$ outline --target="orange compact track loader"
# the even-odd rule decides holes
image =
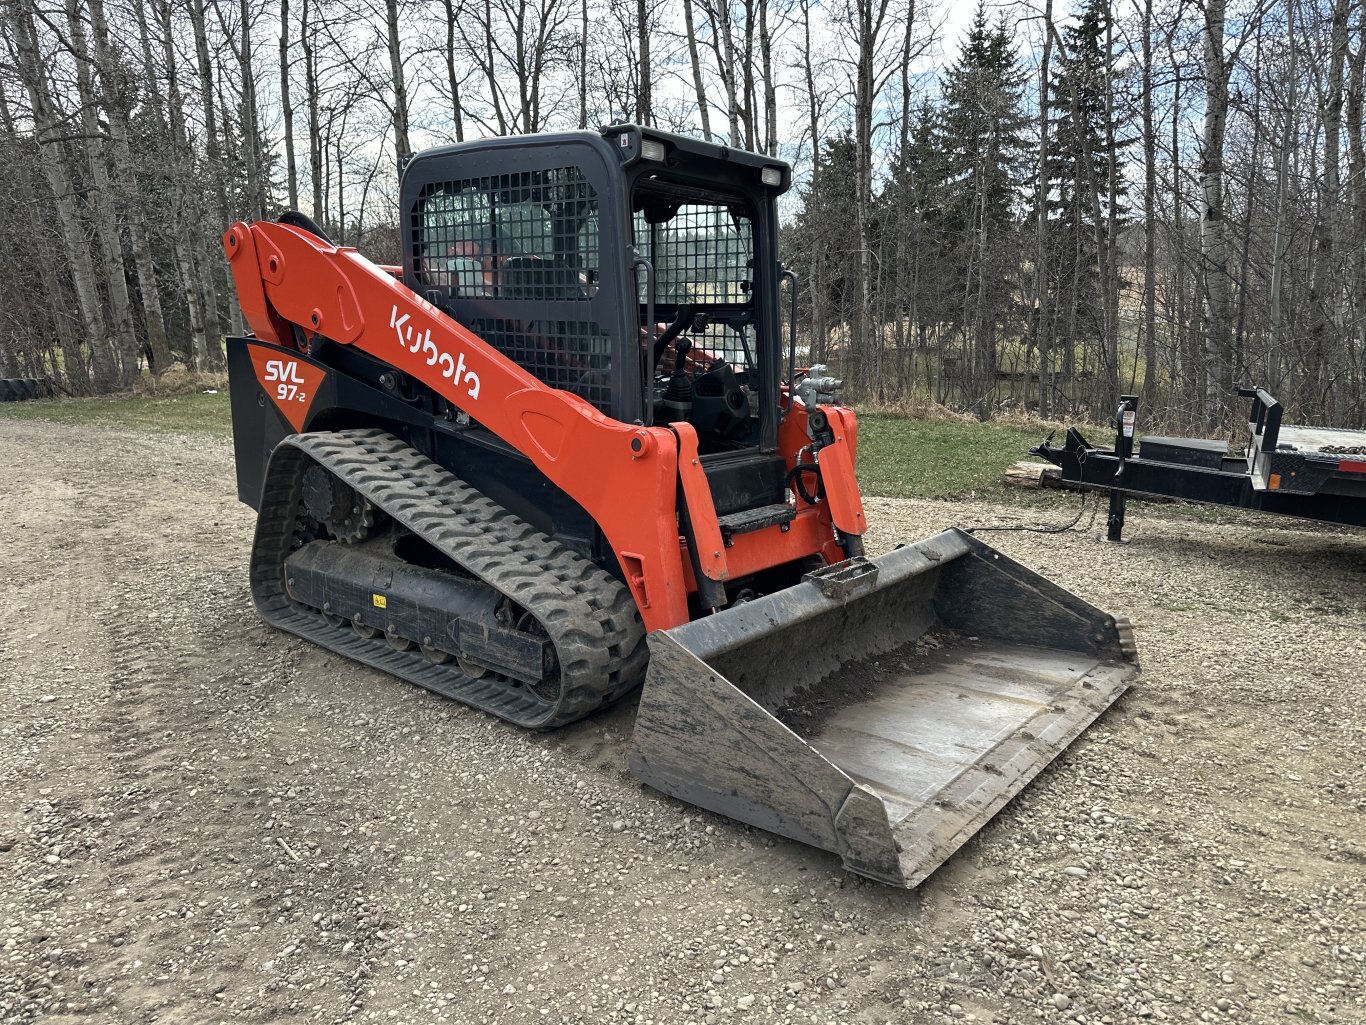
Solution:
[[[239,497],[259,512],[249,574],[255,603],[267,621],[349,657],[528,728],[548,729],[581,718],[643,686],[628,763],[638,779],[681,799],[837,853],[849,870],[899,886],[918,885],[1126,689],[1137,668],[1128,626],[955,529],[869,559],[864,553],[865,514],[855,477],[857,421],[821,368],[797,371],[795,323],[782,327],[780,288],[796,279],[778,263],[776,199],[790,186],[790,167],[774,159],[628,125],[601,131],[487,140],[427,150],[405,163],[400,190],[403,266],[378,267],[298,214],[228,228],[223,241],[250,334],[228,340]]]

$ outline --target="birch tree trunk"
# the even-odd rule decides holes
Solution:
[[[93,387],[98,392],[114,391],[121,384],[118,365],[108,332],[91,248],[86,238],[76,202],[76,192],[61,151],[61,139],[65,134],[49,92],[31,16],[18,0],[7,0],[6,7],[15,32],[19,72],[28,95],[36,133],[41,169],[53,196],[59,227],[71,272],[84,335],[90,354]]]
[[[1052,388],[1050,331],[1051,327],[1048,272],[1049,259],[1048,242],[1048,165],[1049,155],[1048,106],[1050,69],[1055,30],[1053,23],[1053,0],[1044,0],[1044,37],[1040,62],[1038,100],[1038,158],[1035,194],[1035,226],[1033,340],[1039,356],[1039,415],[1046,417],[1050,415]]]
[[[1106,19],[1105,44],[1105,96],[1106,196],[1107,204],[1104,240],[1101,250],[1102,270],[1103,349],[1106,357],[1107,409],[1117,407],[1120,390],[1119,316],[1118,217],[1119,195],[1119,174],[1116,138],[1115,81],[1117,76],[1113,34],[1114,15]]]
[[[760,149],[756,120],[757,111],[754,68],[755,14],[755,4],[765,0],[741,0],[744,11],[744,23],[743,46],[740,57],[742,90],[741,119],[745,134],[743,146],[752,151]]]
[[[452,0],[442,0],[446,19],[446,41],[444,54],[449,88],[451,96],[456,142],[464,142],[463,115],[463,107],[461,96],[460,77],[456,70],[455,49],[456,19],[461,12]],[[584,105],[584,94],[581,89],[581,105],[580,128],[586,127],[586,109]]]
[[[309,136],[309,154],[312,197],[312,216],[321,225],[326,225],[328,212],[324,197],[323,149],[321,135],[319,88],[317,72],[316,43],[316,25],[310,19],[310,0],[303,0],[300,35],[304,61],[305,86]]]
[[[137,377],[139,353],[134,330],[131,300],[126,281],[119,222],[109,170],[106,140],[98,119],[98,102],[94,93],[89,52],[79,6],[76,0],[68,0],[66,9],[70,46],[75,62],[77,93],[81,106],[81,123],[85,138],[85,150],[90,189],[88,197],[99,243],[106,295],[109,306],[110,335],[118,365],[118,379],[122,386],[129,387]]]
[[[588,126],[588,106],[587,102],[588,90],[589,63],[588,52],[589,16],[588,0],[582,0],[580,16],[578,98],[579,102],[579,119],[578,126],[580,130],[586,130]],[[691,15],[690,0],[684,0],[688,7],[688,14]]]
[[[642,125],[652,125],[652,100],[651,81],[653,73],[651,63],[649,13],[646,0],[637,0],[638,71],[638,85],[636,114],[638,123]]]
[[[101,99],[107,116],[119,196],[124,210],[129,241],[142,302],[143,322],[146,331],[151,368],[155,373],[165,372],[172,362],[144,205],[129,142],[128,113],[114,83],[119,64],[110,43],[103,0],[85,0],[89,5],[101,86]]]
[[[153,109],[158,128],[165,133],[175,174],[176,194],[168,205],[171,244],[179,286],[186,305],[189,342],[186,352],[187,362],[193,367],[199,367],[204,346],[201,286],[188,253],[187,236],[195,236],[192,218],[187,216],[193,190],[189,189],[188,161],[183,139],[183,109],[175,79],[173,54],[167,53],[166,88],[164,98],[155,66],[150,26],[145,6],[137,3],[135,9],[147,92],[153,101]],[[162,9],[168,9],[170,4],[162,3]]]
[[[1334,423],[1340,423],[1342,412],[1340,393],[1334,382],[1347,371],[1343,361],[1344,351],[1337,331],[1339,294],[1337,258],[1341,203],[1340,166],[1344,68],[1346,55],[1349,0],[1333,0],[1330,16],[1330,48],[1326,86],[1321,95],[1321,114],[1324,131],[1323,151],[1318,200],[1319,214],[1316,224],[1316,258],[1311,280],[1311,333],[1314,363],[1313,373],[1319,410]]]
[[[508,121],[502,101],[502,96],[499,86],[494,55],[494,33],[491,0],[485,0],[483,9],[484,55],[484,71],[489,89],[489,100],[494,110],[499,135],[508,135]]]
[[[809,364],[825,363],[827,359],[828,328],[826,324],[823,280],[820,247],[812,244],[810,250],[807,289],[811,308],[811,330],[808,350]],[[799,0],[802,13],[803,38],[802,65],[807,96],[808,132],[811,149],[813,167],[818,165],[820,158],[821,138],[820,134],[821,106],[816,89],[812,50],[811,13],[818,0]]]
[[[166,123],[163,95],[156,73],[146,9],[143,3],[132,4],[137,23],[147,99],[151,105],[155,120],[159,126],[165,127]]]
[[[217,113],[215,94],[210,55],[208,47],[203,0],[189,0],[188,8],[194,37],[201,107],[204,118],[204,135],[208,174],[212,180],[209,220],[221,229],[226,228],[229,215],[223,159]],[[234,292],[225,261],[203,255],[196,263],[200,270],[206,302],[206,330],[210,338],[210,354],[215,364],[221,363],[222,357],[218,332],[213,329],[219,311],[218,298],[220,294],[228,305],[228,323],[240,329],[241,318],[240,311],[233,299]]]
[[[1366,97],[1366,5],[1362,5],[1358,23],[1356,44],[1349,59],[1349,81],[1346,105],[1346,121],[1348,137],[1349,173],[1347,194],[1352,226],[1350,244],[1354,254],[1347,282],[1351,299],[1350,318],[1344,338],[1351,372],[1351,392],[1357,404],[1357,418],[1361,420],[1366,404],[1366,327],[1366,148],[1363,144],[1363,121],[1366,117],[1363,101]]]
[[[774,75],[772,55],[772,41],[768,18],[769,4],[764,0],[759,0],[759,36],[763,87],[764,145],[763,153],[776,157],[778,144],[776,86]]]
[[[854,127],[856,162],[855,202],[859,251],[858,260],[856,314],[850,348],[855,355],[855,379],[859,388],[868,395],[879,387],[881,378],[882,339],[873,319],[873,267],[872,240],[874,103],[876,88],[876,55],[888,9],[888,0],[856,0],[857,51],[854,102]]]
[[[1202,200],[1201,241],[1205,307],[1205,326],[1204,416],[1208,425],[1215,426],[1220,421],[1229,384],[1228,359],[1230,344],[1230,293],[1224,201],[1224,151],[1228,96],[1228,69],[1224,62],[1225,0],[1206,0],[1204,33],[1205,103],[1201,181]]]
[[[1299,128],[1299,46],[1287,47],[1287,59],[1279,75],[1280,94],[1283,98],[1278,136],[1275,146],[1277,153],[1269,280],[1269,314],[1268,381],[1271,386],[1279,387],[1285,370],[1293,364],[1293,333],[1287,329],[1287,300],[1286,270],[1289,259],[1292,207],[1291,184],[1295,177],[1294,162]],[[1286,0],[1287,38],[1296,39],[1300,14],[1298,0]]]
[[[1153,22],[1153,0],[1144,0],[1142,8],[1142,46],[1141,79],[1142,135],[1144,158],[1144,240],[1141,345],[1144,369],[1141,391],[1141,405],[1145,410],[1154,404],[1156,393],[1157,368],[1156,331],[1156,127],[1154,119],[1152,42]]]
[[[716,5],[707,10],[712,24],[712,45],[717,54],[719,71],[726,97],[729,135],[727,144],[737,147],[743,145],[739,112],[739,100],[736,87],[737,57],[729,6],[730,0],[709,0]]]
[[[287,172],[288,204],[291,210],[298,210],[298,187],[293,128],[294,115],[290,87],[289,29],[290,23],[289,0],[280,0],[279,66],[282,116],[284,133],[284,144]]]
[[[912,201],[909,152],[911,116],[910,89],[910,70],[913,36],[916,20],[916,3],[911,0],[907,11],[899,63],[901,97],[897,157],[899,165],[896,181],[900,183],[900,190],[896,197],[896,216],[898,227],[895,243],[895,323],[897,392],[907,391],[913,398],[915,386],[915,359],[909,343],[912,336],[908,329],[908,317],[911,325],[915,323],[917,262],[912,247],[918,244],[918,221],[922,213]]]
[[[175,229],[172,234],[172,248],[186,304],[190,338],[189,363],[192,368],[203,370],[211,366],[208,324],[212,320],[214,345],[218,345],[218,326],[216,310],[209,312],[214,304],[205,294],[201,277],[196,268],[193,247],[204,233],[196,227],[195,211],[203,208],[194,189],[188,188],[193,178],[194,157],[185,135],[183,101],[177,79],[177,68],[170,18],[170,2],[166,0],[157,12],[167,84],[166,102],[169,140],[180,188],[173,204]]]
[[[242,94],[240,119],[242,134],[241,150],[247,181],[248,202],[251,208],[247,212],[256,217],[267,217],[267,202],[262,163],[262,152],[257,110],[251,30],[250,0],[240,0],[240,40],[238,52],[240,79]]]
[[[397,0],[386,0],[386,17],[387,39],[394,97],[393,118],[396,156],[400,166],[411,153],[409,138],[408,103],[399,30]]]
[[[695,25],[693,0],[683,0],[682,4],[683,10],[687,43],[693,83],[703,136],[706,141],[712,141],[709,112],[709,104],[703,82]],[[586,31],[586,12],[585,14],[585,33]]]
[[[1178,355],[1177,377],[1181,383],[1182,400],[1197,412],[1204,400],[1205,384],[1197,351],[1202,343],[1198,333],[1191,325],[1195,317],[1192,309],[1203,301],[1199,298],[1188,294],[1186,268],[1178,263],[1173,272],[1176,314],[1175,325],[1179,335],[1173,339],[1174,348]],[[1171,236],[1173,249],[1178,253],[1184,250],[1186,193],[1183,186],[1179,156],[1180,101],[1185,83],[1169,36],[1169,58],[1174,69],[1170,145],[1169,150],[1172,180],[1172,208],[1173,216]]]
[[[91,388],[89,368],[68,311],[78,308],[64,279],[57,271],[58,260],[38,260],[37,268],[45,297],[51,302],[53,310],[52,320],[61,354],[65,380],[69,391],[76,394],[87,394]],[[22,204],[23,218],[22,228],[30,238],[42,238],[49,233],[49,227],[41,223],[38,203]],[[18,136],[5,91],[0,88],[0,124],[11,139]],[[47,155],[39,132],[40,165],[44,171]],[[22,59],[16,66],[22,80],[27,77]],[[40,113],[34,104],[32,111],[36,116]],[[66,242],[64,230],[60,237]],[[59,208],[59,227],[62,219]],[[16,22],[16,33],[20,30]]]
[[[213,209],[213,201],[206,201],[200,190],[186,188],[180,197],[181,225],[186,229],[176,235],[176,256],[185,283],[187,307],[189,311],[194,367],[202,370],[216,367],[222,363],[221,339],[222,333],[213,271],[209,261],[219,262],[207,252],[205,236],[214,237],[204,228],[210,221],[209,211]],[[158,11],[164,60],[168,86],[168,113],[172,144],[176,151],[181,180],[188,185],[195,180],[195,154],[191,151],[186,135],[182,95],[180,91],[169,0],[163,0]]]

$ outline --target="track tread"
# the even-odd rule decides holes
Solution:
[[[378,429],[290,435],[274,450],[267,473],[251,560],[252,594],[258,609],[268,623],[353,658],[523,726],[548,729],[577,720],[630,691],[642,681],[648,656],[640,614],[627,588],[586,558],[540,532],[395,437]],[[355,489],[360,495],[474,575],[530,612],[548,632],[560,660],[561,690],[557,701],[487,678],[468,678],[451,663],[435,666],[415,651],[397,652],[381,638],[367,639],[326,625],[319,614],[295,603],[285,591],[283,572],[300,506],[303,472],[315,462]]]

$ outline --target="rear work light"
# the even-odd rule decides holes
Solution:
[[[665,144],[657,140],[642,139],[641,143],[640,152],[643,159],[654,161],[663,162],[666,156]]]
[[[762,183],[769,186],[776,187],[781,185],[783,176],[781,168],[776,166],[765,166],[761,172],[761,179]]]

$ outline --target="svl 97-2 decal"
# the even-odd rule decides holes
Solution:
[[[319,387],[327,376],[325,371],[278,349],[253,344],[248,346],[258,382],[266,395],[272,401],[295,431],[302,431],[308,414]]]

